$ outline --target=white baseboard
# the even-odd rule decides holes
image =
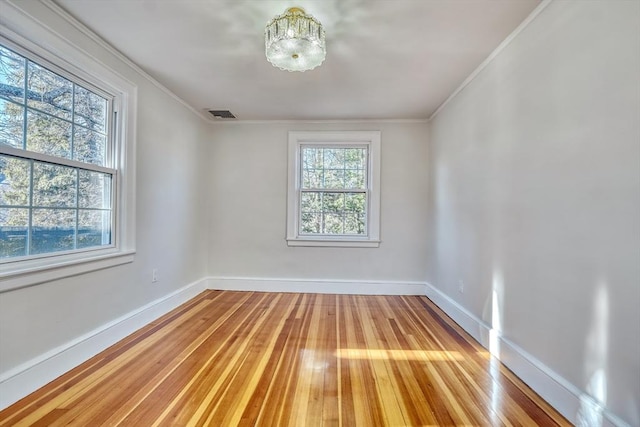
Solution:
[[[579,388],[560,376],[523,349],[505,337],[499,336],[500,348],[500,361],[519,377],[524,382],[573,424],[580,426],[625,427],[629,425],[605,408]],[[489,349],[489,341],[491,326],[467,310],[453,299],[429,283],[425,284],[426,296],[432,301],[485,348]]]
[[[201,279],[147,304],[73,340],[49,351],[10,370],[0,374],[0,410],[5,408],[36,390],[134,332],[182,304],[188,301],[206,289],[206,279]]]
[[[223,290],[269,292],[313,293],[332,294],[386,295],[424,295],[425,289],[425,282],[379,281],[320,280],[293,279],[250,278],[237,277],[208,277],[208,289]]]

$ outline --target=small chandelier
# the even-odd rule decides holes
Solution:
[[[314,69],[324,61],[326,55],[325,38],[325,33],[321,23],[311,15],[305,13],[302,8],[293,7],[286,10],[284,14],[274,17],[267,25],[265,29],[265,50],[268,61],[280,69],[290,71],[303,71]]]

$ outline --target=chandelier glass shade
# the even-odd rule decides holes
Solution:
[[[312,16],[307,14],[300,8],[294,7],[286,10],[284,14],[274,17],[267,25],[265,29],[265,51],[268,61],[278,68],[288,71],[307,71],[315,68],[323,62],[326,56],[325,33],[321,23]]]

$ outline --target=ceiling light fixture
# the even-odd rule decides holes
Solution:
[[[265,29],[265,48],[267,60],[274,66],[286,71],[305,71],[313,69],[320,65],[324,60],[326,55],[325,32],[320,22],[301,8],[293,7],[286,10],[284,14],[274,17],[267,25]]]

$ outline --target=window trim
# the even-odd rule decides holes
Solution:
[[[27,258],[7,259],[0,263],[0,293],[127,263],[133,262],[135,251],[135,146],[137,87],[91,55],[55,32],[21,13],[19,9],[6,7],[7,17],[14,25],[10,28],[0,22],[0,40],[2,44],[37,63],[41,64],[66,77],[71,76],[73,80],[81,84],[86,82],[86,87],[110,98],[111,112],[108,122],[113,140],[112,163],[106,169],[114,170],[112,189],[113,204],[112,209],[113,221],[112,244],[104,247],[95,247],[67,252],[44,254]],[[47,40],[36,44],[35,40]]]
[[[380,247],[380,149],[381,131],[288,131],[288,178],[287,201],[287,222],[286,239],[288,246],[335,247]],[[367,234],[363,236],[340,235],[334,236],[301,234],[299,230],[300,219],[301,169],[301,147],[310,145],[325,146],[354,146],[359,145],[368,147],[367,178],[366,188],[367,196]]]

